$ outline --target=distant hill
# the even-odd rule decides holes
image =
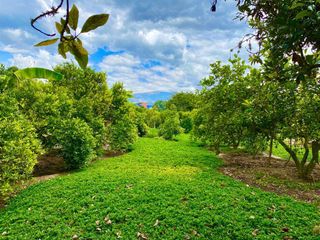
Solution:
[[[135,93],[133,98],[132,98],[129,100],[135,103],[144,102],[145,102],[149,105],[147,106],[152,106],[157,100],[161,100],[165,101],[170,99],[175,93],[176,92],[148,92],[146,93]]]

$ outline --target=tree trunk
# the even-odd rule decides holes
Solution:
[[[312,158],[310,162],[307,166],[305,166],[304,174],[304,178],[309,179],[310,179],[312,173],[317,163],[318,165],[319,163],[319,157],[320,143],[317,141],[313,141],[312,144]]]
[[[313,141],[312,144],[312,158],[313,162],[316,162],[314,163],[319,164],[319,156],[320,146],[320,142],[318,141]]]
[[[271,160],[273,149],[273,138],[272,136],[270,140],[269,153],[268,164],[271,165]]]
[[[217,156],[218,155],[221,153],[220,149],[220,145],[218,144],[216,144],[212,147],[214,147],[214,150]]]
[[[318,141],[313,141],[312,144],[312,157],[311,162],[307,163],[309,152],[308,140],[306,138],[304,144],[305,152],[301,162],[298,158],[295,152],[282,140],[278,140],[278,141],[290,155],[295,163],[298,173],[299,177],[303,179],[310,179],[310,177],[317,163],[318,165],[319,163],[319,158],[320,142]]]

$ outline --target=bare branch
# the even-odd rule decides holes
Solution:
[[[61,0],[60,4],[56,7],[53,7],[49,10],[41,14],[35,18],[33,19],[31,19],[31,25],[34,29],[43,34],[47,36],[52,37],[56,35],[55,33],[51,34],[49,34],[43,31],[35,26],[35,23],[42,18],[49,16],[55,16],[58,12],[59,10],[62,6],[64,2],[64,0]],[[66,26],[64,26],[64,30],[65,30]],[[67,4],[68,2],[68,0],[67,0]]]

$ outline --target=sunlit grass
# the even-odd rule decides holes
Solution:
[[[253,239],[254,234],[256,239],[283,239],[288,236],[294,239],[320,239],[311,232],[315,225],[320,224],[319,210],[313,205],[298,202],[288,197],[281,197],[271,193],[267,193],[222,175],[216,170],[222,163],[214,154],[190,141],[187,135],[178,136],[178,141],[165,141],[161,139],[143,138],[136,143],[132,152],[122,156],[95,162],[87,169],[32,186],[12,200],[7,208],[0,211],[0,239],[71,239],[75,234],[81,239],[140,239],[144,236],[150,239]]]

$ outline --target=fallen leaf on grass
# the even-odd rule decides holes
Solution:
[[[289,228],[285,227],[281,229],[283,230],[281,231],[285,232],[289,232]]]
[[[286,236],[282,239],[287,240],[293,240],[293,238],[289,236]]]
[[[148,236],[147,238],[146,234],[138,232],[137,235],[138,238],[142,240],[148,240]]]
[[[184,240],[190,240],[192,238],[190,236],[186,234],[184,237]]]
[[[158,218],[153,226],[155,227],[158,226],[160,222],[159,222]]]
[[[116,232],[116,235],[118,239],[122,238],[121,233],[122,232]]]
[[[110,216],[106,216],[104,219],[104,221],[107,225],[111,225],[112,223],[112,222],[109,217]]]
[[[259,229],[255,229],[252,233],[253,236],[257,236],[259,232]]]
[[[193,230],[192,229],[191,235],[196,236],[200,236],[200,235],[197,231]]]
[[[276,212],[276,207],[277,206],[273,205],[269,208],[268,209],[268,210],[274,213]]]
[[[79,239],[78,235],[73,235],[72,240],[78,240]]]
[[[320,235],[320,225],[316,225],[313,229],[313,234],[318,235]]]

